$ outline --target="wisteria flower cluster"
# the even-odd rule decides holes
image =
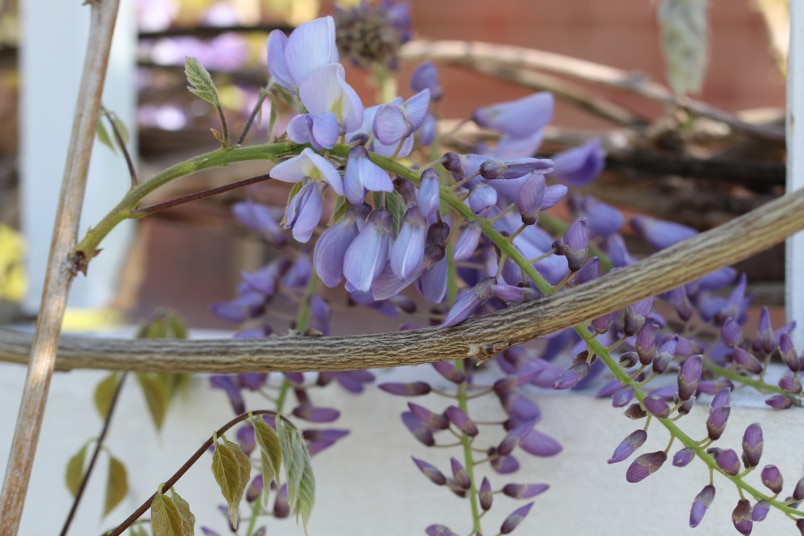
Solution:
[[[428,321],[446,329],[474,316],[592,281],[602,272],[635,263],[620,232],[626,220],[614,206],[569,190],[592,182],[604,168],[605,153],[597,139],[546,159],[534,157],[553,114],[553,97],[547,92],[478,109],[471,118],[478,126],[499,133],[494,146],[477,145],[474,153],[442,152],[438,159],[420,167],[408,163],[439,149],[435,109],[443,94],[434,64],[424,63],[413,72],[410,97],[366,108],[346,80],[335,39],[341,32],[330,17],[302,25],[288,36],[276,31],[268,38],[268,66],[273,82],[299,99],[301,112],[290,120],[285,137],[301,146],[298,153],[272,167],[270,177],[294,185],[284,210],[247,201],[234,205],[236,219],[277,246],[287,246],[284,228],[302,247],[295,260],[279,257],[257,272],[244,274],[237,298],[212,306],[223,319],[252,323],[240,336],[265,336],[273,331],[262,319],[278,293],[289,293],[310,315],[292,327],[329,333],[325,288],[343,284],[352,302],[391,314],[416,312],[412,288],[429,304]],[[759,464],[763,434],[758,423],[746,429],[741,461],[735,450],[715,447],[729,417],[729,392],[749,375],[758,375],[772,407],[781,408],[800,402],[800,357],[792,347],[788,326],[772,331],[765,309],[756,340],[744,341],[740,332],[748,303],[743,275],[726,299],[722,292],[738,275],[729,267],[679,288],[592,321],[584,332],[569,330],[552,335],[539,348],[510,347],[495,355],[496,380],[475,372],[472,360],[432,364],[436,371],[453,385],[453,404],[434,410],[411,401],[402,416],[403,425],[425,446],[441,445],[440,437],[459,437],[469,454],[442,469],[415,455],[412,461],[429,480],[472,502],[473,531],[481,531],[480,520],[496,493],[527,500],[547,490],[548,484],[509,482],[496,489],[489,476],[480,476],[477,469],[486,463],[497,475],[510,475],[518,470],[517,452],[550,457],[561,451],[559,443],[536,428],[541,412],[529,394],[533,388],[576,389],[603,382],[598,394],[646,424],[618,445],[609,463],[626,460],[645,442],[650,421],[672,422],[691,411],[696,398],[713,396],[705,437],[698,441],[688,438],[673,456],[673,465],[683,467],[697,457],[724,474],[742,477]],[[484,394],[498,398],[505,438],[481,447],[481,429],[468,414],[467,397]],[[696,234],[695,229],[638,215],[630,220],[631,227],[657,250]],[[734,526],[744,534],[767,514],[773,497],[751,504],[743,498],[735,509]],[[667,450],[639,455],[625,473],[629,482],[639,482],[660,468],[671,453]],[[550,208],[566,200],[575,219],[557,239],[539,225]],[[430,383],[384,383],[378,387],[394,396],[417,397],[433,391]],[[781,353],[790,370],[775,386],[763,384],[762,374],[773,354]],[[711,480],[693,502],[689,523],[696,527],[715,494]],[[236,401],[239,388],[252,389],[247,380],[219,377],[212,380]],[[513,530],[533,506],[530,502],[512,512],[498,530],[505,535]],[[301,404],[292,413],[301,417],[335,412],[305,405],[304,389],[293,384]],[[776,496],[781,478],[775,466],[766,466],[761,480]],[[678,317],[671,322],[652,307],[660,300]],[[454,534],[450,528],[435,523],[426,529],[427,534]],[[342,373],[333,376],[348,388],[356,379]],[[793,509],[795,498],[773,506]],[[613,373],[616,379],[594,381],[597,376]],[[672,384],[664,380],[672,373],[678,380]],[[386,21],[405,19],[388,14]],[[674,424],[670,436],[679,441]]]
[[[431,325],[447,331],[475,317],[582,286],[589,289],[601,275],[637,262],[621,232],[627,225],[653,249],[663,249],[698,233],[685,226],[638,215],[627,221],[618,209],[578,190],[599,177],[607,156],[597,138],[546,158],[539,154],[545,130],[555,114],[553,95],[543,92],[476,109],[470,121],[493,136],[466,151],[446,146],[438,128],[438,104],[444,96],[436,66],[426,61],[412,72],[407,99],[397,95],[369,107],[347,80],[342,58],[374,73],[381,84],[388,83],[387,71],[395,67],[398,47],[410,38],[410,16],[404,6],[382,1],[304,23],[288,35],[276,29],[267,38],[268,97],[294,100],[296,112],[278,122],[274,105],[268,131],[286,125],[271,141],[248,152],[231,143],[214,83],[197,60],[187,59],[189,90],[217,108],[224,127],[214,134],[232,160],[270,160],[269,178],[287,184],[288,198],[265,204],[248,199],[232,205],[235,220],[273,245],[278,254],[259,270],[243,273],[235,298],[212,304],[215,315],[242,327],[235,337],[325,337],[331,334],[333,287],[343,287],[350,306],[366,307],[398,320],[400,330]],[[401,424],[425,447],[455,447],[448,466],[439,467],[417,452],[411,460],[426,479],[469,502],[471,534],[513,532],[529,514],[535,497],[547,491],[550,483],[517,477],[521,456],[553,457],[562,451],[561,443],[538,428],[542,413],[533,396],[538,389],[593,389],[639,426],[614,449],[609,464],[633,459],[623,475],[628,482],[638,483],[668,464],[681,468],[697,460],[707,466],[709,478],[691,504],[689,524],[696,527],[715,498],[718,473],[741,494],[732,516],[733,528],[746,535],[775,508],[793,520],[804,535],[804,479],[799,480],[789,497],[782,498],[783,477],[776,465],[765,464],[756,478],[750,474],[763,463],[764,439],[760,423],[746,427],[740,446],[719,443],[729,420],[732,391],[745,385],[767,395],[767,405],[778,410],[801,405],[804,356],[793,347],[790,325],[774,329],[765,308],[755,335],[743,331],[748,305],[745,276],[725,267],[692,282],[524,345],[494,344],[470,357],[431,364],[447,387],[424,381],[380,383],[379,390],[409,399]],[[316,389],[335,384],[357,395],[376,379],[370,371],[307,373],[212,375],[209,384],[225,393],[238,417],[211,438],[213,470],[228,503],[222,507],[235,534],[242,499],[251,513],[249,536],[259,516],[287,517],[294,509],[306,524],[313,505],[314,483],[309,457],[345,438],[349,431],[333,427],[341,411],[314,403]],[[182,514],[178,527],[195,521],[182,499],[166,496],[160,486],[155,498]],[[468,400],[494,401],[498,419],[476,419]],[[684,415],[709,407],[705,426],[695,431],[680,428]],[[664,450],[636,454],[656,430],[670,438]],[[423,519],[424,533],[444,536],[468,532]],[[509,512],[499,527],[483,527],[484,515],[494,506]],[[267,420],[247,405],[255,393],[274,405]],[[788,369],[774,383],[765,377],[771,361],[778,358]],[[428,408],[420,397],[437,391],[446,404]],[[562,203],[572,220],[565,223],[549,211]],[[186,172],[177,167],[158,179],[165,182]],[[235,443],[222,434],[238,423]],[[279,463],[285,466],[286,482],[278,482]],[[503,497],[527,502],[505,507]],[[290,423],[299,420],[311,423],[300,430]],[[252,476],[252,457],[261,470]]]

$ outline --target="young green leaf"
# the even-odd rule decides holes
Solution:
[[[124,464],[118,459],[110,455],[109,462],[104,510],[103,516],[105,516],[119,504],[128,492],[127,473]]]
[[[112,152],[116,154],[117,152],[115,145],[112,140],[104,124],[104,118],[100,117],[98,121],[97,128],[97,135],[98,141],[109,148]]]
[[[182,534],[190,535],[194,535],[194,528],[195,518],[190,509],[189,504],[172,489],[171,490],[171,497],[176,505],[182,521]]]
[[[188,90],[205,101],[219,109],[220,105],[217,90],[213,82],[209,73],[197,59],[192,57],[187,57],[185,63],[185,71],[186,77],[189,83]]]
[[[162,378],[163,374],[149,373],[137,373],[136,375],[138,382],[142,389],[151,416],[158,431],[161,430],[167,411],[170,397],[170,388]]]
[[[263,479],[263,503],[267,506],[268,494],[271,481],[278,481],[279,471],[281,466],[282,456],[282,452],[279,439],[275,431],[259,417],[252,419],[252,423],[255,429],[255,438],[261,452],[261,471]]]
[[[217,442],[213,453],[212,472],[228,505],[231,523],[233,527],[237,527],[238,521],[238,509],[249,481],[251,466],[249,458],[236,443],[228,441],[225,437],[221,437],[222,442]]]
[[[117,386],[118,378],[118,372],[113,372],[104,378],[96,387],[94,395],[94,402],[101,419],[106,419]]]
[[[295,428],[286,422],[277,418],[277,431],[282,449],[286,477],[288,496],[288,502],[292,510],[296,512],[297,518],[301,514],[305,529],[314,501],[315,484],[310,461],[310,457],[303,439]]]
[[[129,140],[129,133],[127,128],[125,124],[115,112],[111,111],[107,111],[108,117],[111,121],[120,136],[121,140],[123,144],[127,144]]]
[[[154,536],[193,536],[192,530],[188,532],[185,529],[185,520],[179,507],[174,498],[169,497],[163,494],[160,488],[151,506],[151,525]]]
[[[66,469],[65,476],[66,485],[74,498],[77,493],[83,478],[83,472],[86,452],[89,445],[85,444],[68,462]]]

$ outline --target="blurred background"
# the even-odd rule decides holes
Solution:
[[[710,0],[708,12],[709,42],[708,63],[701,91],[692,95],[695,100],[767,129],[770,135],[757,134],[710,119],[692,121],[672,103],[644,95],[638,82],[654,81],[668,86],[655,3],[637,0],[551,2],[546,0],[413,0],[408,2],[415,40],[463,40],[513,45],[564,55],[621,70],[635,81],[635,89],[617,87],[595,77],[593,69],[580,76],[546,70],[524,82],[519,69],[501,69],[493,77],[478,73],[479,67],[437,61],[445,94],[437,110],[443,121],[468,119],[476,107],[520,97],[547,86],[561,88],[555,119],[542,149],[546,155],[598,134],[609,142],[625,135],[627,150],[610,152],[607,171],[588,191],[610,202],[706,230],[784,192],[783,110],[785,101],[786,2],[770,0]],[[137,89],[129,129],[138,175],[144,178],[172,164],[217,146],[209,130],[218,126],[214,110],[188,92],[182,69],[185,56],[195,56],[214,74],[233,132],[240,130],[266,81],[265,38],[273,27],[286,29],[336,9],[332,1],[292,0],[136,0],[122,7],[118,28],[131,28],[129,52],[117,59],[133,67],[122,83]],[[159,212],[140,221],[124,241],[119,263],[112,269],[112,295],[74,307],[72,319],[88,313],[89,322],[144,319],[160,304],[175,308],[195,327],[227,327],[209,312],[209,303],[233,297],[240,272],[262,266],[271,255],[270,247],[235,225],[228,211],[232,202],[247,198],[284,204],[284,187],[265,183]],[[26,319],[36,308],[19,306],[34,289],[32,268],[24,261],[47,249],[50,241],[26,238],[25,203],[20,194],[28,177],[20,155],[27,87],[21,64],[28,44],[23,18],[41,16],[31,7],[36,0],[1,0],[0,15],[0,320]],[[783,246],[744,263],[759,303],[780,304],[783,296]],[[268,166],[253,163],[209,172],[174,183],[150,201],[159,202],[198,190],[265,173]],[[352,67],[346,77],[367,103],[374,103],[376,92],[370,74]],[[121,155],[99,145],[94,152],[105,152],[117,161],[116,171],[103,179],[126,188],[130,181]],[[615,120],[578,103],[590,98],[610,103],[628,116]],[[400,95],[411,95],[406,82],[416,62],[406,59],[404,49],[396,73]],[[268,105],[263,106],[264,119],[252,129],[246,143],[267,142]],[[91,199],[103,209],[116,203],[117,198]],[[68,8],[85,18],[89,11],[76,2]],[[40,96],[31,107],[45,105]],[[53,158],[59,170],[64,158]]]

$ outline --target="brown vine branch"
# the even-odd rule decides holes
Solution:
[[[99,0],[91,3],[91,26],[77,104],[54,229],[42,299],[42,309],[38,318],[32,344],[27,347],[25,362],[29,365],[0,499],[0,536],[16,536],[19,527],[49,390],[67,297],[72,278],[70,255],[76,240],[90,157],[98,122],[101,96],[119,3],[118,0]]]
[[[480,65],[490,63],[512,67],[542,70],[597,84],[605,85],[632,92],[646,99],[672,106],[678,105],[693,115],[710,118],[721,122],[734,129],[759,138],[781,144],[785,141],[784,129],[749,123],[726,111],[693,99],[677,102],[671,91],[663,85],[651,81],[642,73],[625,71],[612,67],[554,53],[514,46],[475,42],[442,40],[438,41],[415,40],[403,45],[399,55],[404,59],[415,61],[429,60],[446,62],[466,66]]]
[[[420,364],[469,356],[485,357],[504,348],[573,326],[691,281],[719,268],[732,264],[764,250],[804,228],[804,190],[797,190],[718,227],[661,251],[642,261],[588,283],[548,297],[470,320],[450,329],[425,328],[407,331],[356,336],[322,337],[289,336],[260,339],[191,340],[175,341],[122,340],[65,337],[59,349],[58,370],[83,368],[162,372],[203,372],[226,373],[253,371],[324,371],[378,368]],[[0,329],[0,360],[22,363],[30,342],[29,335]]]

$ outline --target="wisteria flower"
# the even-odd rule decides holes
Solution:
[[[339,56],[335,41],[335,25],[332,17],[328,16],[302,24],[295,29],[289,37],[279,30],[275,30],[270,33],[267,40],[268,69],[273,79],[284,88],[294,92],[302,85],[309,75],[321,67],[338,62]]]

